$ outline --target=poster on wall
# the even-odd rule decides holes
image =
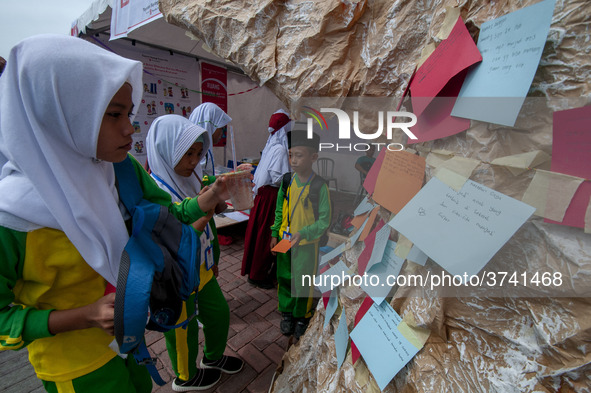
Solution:
[[[201,89],[203,93],[202,100],[203,103],[208,102],[214,103],[227,113],[227,69],[207,63],[201,62],[201,73],[202,77],[201,84]],[[218,143],[213,146],[225,146],[227,138],[227,130],[224,131]]]
[[[188,118],[193,109],[201,103],[198,90],[199,84],[199,67],[197,61],[193,58],[158,49],[151,48],[140,44],[133,45],[128,41],[105,41],[105,45],[119,55],[142,62],[144,71],[143,76],[143,95],[139,108],[134,108],[135,116],[133,124],[135,130],[131,153],[140,163],[145,164],[147,156],[145,142],[148,131],[153,121],[159,116],[167,114],[177,114]]]
[[[134,0],[133,2],[129,0],[115,0],[112,4],[113,9],[111,19],[111,40],[128,36],[127,34],[136,29],[162,17],[162,14],[159,9],[159,5],[157,0]]]

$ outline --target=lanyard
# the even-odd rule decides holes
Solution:
[[[314,175],[314,171],[312,173],[304,185],[304,186],[297,199],[296,202],[291,210],[291,214],[288,214],[288,229],[290,226],[291,220],[293,219],[293,215],[302,195],[306,188],[310,183],[310,181]],[[295,173],[290,182],[287,195],[288,204],[290,199],[291,184],[295,178]]]
[[[154,178],[160,182],[166,187],[181,201],[184,199],[169,185],[163,180],[159,177],[153,172],[151,174]]]

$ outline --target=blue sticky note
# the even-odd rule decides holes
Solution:
[[[535,75],[544,47],[554,12],[555,0],[546,0],[482,24],[477,46],[483,56],[483,61],[470,70],[462,86],[451,115],[502,125],[513,126]]]
[[[347,325],[347,320],[345,310],[343,306],[341,315],[339,319],[339,323],[336,331],[335,332],[334,337],[337,359],[337,363],[339,370],[343,363],[347,353],[348,343],[349,339],[349,335]]]
[[[332,250],[322,256],[321,255],[319,267],[321,267],[333,259],[337,257],[345,251],[345,243],[342,243],[336,247]]]
[[[423,252],[415,245],[413,245],[406,259],[412,262],[416,263],[420,265],[425,266],[428,256]]]
[[[323,328],[326,328],[328,325],[338,306],[338,299],[339,295],[338,288],[335,288],[331,293],[325,312],[325,317],[324,324]]]
[[[402,322],[401,318],[386,301],[379,305],[373,304],[351,333],[351,337],[381,390],[383,390],[396,375],[417,353],[418,349],[406,339],[398,329],[398,325]]]
[[[454,190],[434,176],[388,224],[393,227],[410,240],[434,261],[453,275],[476,275],[534,212],[535,208],[468,179],[459,192]]]
[[[396,247],[396,242],[388,240],[381,263],[376,264],[370,269],[366,271],[367,277],[360,287],[369,295],[376,304],[381,304],[383,300],[387,297],[392,288],[395,284],[395,278],[399,273],[404,261],[404,260],[396,255],[394,251]]]
[[[391,229],[388,225],[384,225],[376,234],[371,255],[366,267],[366,271],[370,270],[375,264],[381,263],[388,241]]]
[[[366,195],[364,198],[356,208],[353,214],[354,216],[358,216],[371,210],[376,206],[369,201],[369,197]]]
[[[348,273],[349,269],[345,263],[341,259],[333,266],[323,273],[314,277],[313,281],[315,286],[323,293],[330,291],[346,282],[350,282],[346,279],[351,275]]]

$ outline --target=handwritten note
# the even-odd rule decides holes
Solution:
[[[556,112],[553,115],[553,140],[551,170],[557,172],[579,177],[586,179],[591,179],[591,105],[585,107]],[[591,182],[587,181],[580,185],[572,200],[561,222],[545,220],[554,223],[583,228],[585,213],[591,197]]]
[[[385,156],[384,161],[380,169],[373,197],[376,202],[393,213],[398,213],[402,208],[420,189],[423,183],[425,167],[426,163],[424,158],[405,151],[392,152],[388,151]]]
[[[470,70],[451,114],[456,116],[509,126],[514,125],[524,100],[532,82],[542,54],[553,15],[555,0],[545,0],[536,4],[519,10],[482,24],[477,46],[483,57],[483,61]]]
[[[376,304],[381,304],[383,300],[387,297],[393,286],[392,283],[388,283],[389,277],[394,277],[398,275],[402,266],[404,263],[404,259],[399,257],[395,253],[396,243],[392,241],[388,241],[381,262],[367,269],[367,278],[360,287],[369,295]]]
[[[358,324],[369,309],[373,304],[371,297],[367,296],[362,303],[355,316],[354,323],[354,327]],[[360,355],[359,351],[353,341],[351,341],[352,361],[354,365]]]
[[[535,208],[470,180],[466,182],[460,191],[455,191],[436,178],[432,178],[421,190],[392,220],[389,224],[408,238],[427,255],[450,273],[456,275],[477,274],[495,254],[533,213]]]
[[[352,331],[350,336],[364,359],[370,371],[374,377],[380,389],[383,390],[396,375],[419,351],[400,331],[398,327],[402,322],[401,318],[386,301],[379,305],[373,304],[365,315]]]

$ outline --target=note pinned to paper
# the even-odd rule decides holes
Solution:
[[[370,198],[367,194],[355,209],[353,213],[354,216],[358,216],[362,214],[366,213],[372,210],[375,206],[369,199]]]
[[[536,208],[535,214],[539,216],[560,222],[563,220],[565,213],[575,193],[584,179],[559,173],[540,170],[536,170],[534,177],[524,194],[522,201]]]
[[[408,238],[427,255],[450,273],[456,275],[477,274],[533,213],[535,208],[470,180],[467,181],[460,191],[455,191],[436,178],[432,178],[410,202],[388,223]]]
[[[407,260],[425,267],[428,257],[424,252],[423,252],[415,245],[413,245],[409,253],[406,258]]]
[[[339,296],[339,292],[338,288],[335,288],[335,289],[331,291],[330,296],[328,302],[326,306],[325,314],[325,318],[323,328],[326,328],[329,324],[331,319],[338,307],[339,302],[338,300]]]
[[[349,334],[347,326],[347,321],[345,309],[343,306],[342,311],[337,328],[335,332],[334,337],[337,359],[337,364],[338,370],[342,365],[346,357],[349,338]]]
[[[387,245],[384,251],[382,259],[379,264],[374,265],[366,271],[368,278],[364,281],[360,287],[369,295],[376,304],[381,304],[383,301],[389,294],[394,284],[390,281],[392,277],[396,277],[399,273],[404,263],[404,259],[395,254],[396,243],[392,241],[388,241]]]
[[[420,189],[423,183],[425,169],[426,163],[424,158],[404,151],[393,152],[388,151],[381,166],[378,177],[373,199],[383,207],[394,213],[398,213],[403,207]]]
[[[382,149],[379,153],[371,168],[365,178],[363,185],[368,194],[371,195],[374,193],[378,177],[385,155],[387,149]]]
[[[591,105],[579,108],[554,112],[553,117],[553,138],[551,171],[556,172],[591,180]],[[585,227],[584,217],[591,198],[591,181],[584,181],[575,193],[563,218],[560,222],[547,220],[549,222],[581,228]]]
[[[413,113],[418,117],[417,124],[411,128],[417,139],[409,140],[409,143],[424,142],[449,136],[465,130],[470,127],[470,120],[450,116],[467,73],[468,67],[482,60],[482,56],[478,50],[462,19],[458,16],[452,29],[446,39],[441,42],[434,51],[418,69],[410,87],[411,92]]]
[[[555,0],[545,0],[482,24],[477,46],[484,59],[469,72],[465,80],[451,115],[507,126],[513,126],[535,75],[544,47],[552,19],[555,4]]]
[[[346,245],[347,244],[343,243],[336,247],[332,250],[325,254],[320,257],[320,266],[323,266],[330,261],[335,258],[341,255],[346,249]]]
[[[551,159],[552,157],[546,153],[540,150],[535,150],[533,151],[507,156],[497,158],[490,162],[494,165],[505,166],[513,175],[517,176],[529,169],[537,166]]]
[[[385,226],[386,226],[383,220],[382,219],[370,233],[364,241],[365,247],[359,256],[358,261],[358,274],[363,275],[366,270],[368,264],[370,260],[374,250],[374,244],[376,240],[377,233]]]
[[[356,326],[374,303],[370,296],[364,298],[362,303],[355,316],[354,322],[354,326]],[[354,365],[360,355],[359,351],[353,341],[351,342],[352,358],[352,362]]]
[[[345,263],[341,260],[314,279],[314,283],[320,292],[324,293],[332,290],[345,281],[344,278],[350,276],[349,269]]]
[[[373,245],[370,257],[366,267],[366,271],[372,268],[376,264],[381,263],[384,255],[384,252],[388,243],[391,230],[391,227],[387,225],[383,225],[383,227],[377,231]]]
[[[286,239],[282,239],[275,247],[273,247],[271,251],[281,253],[286,253],[292,246],[290,240]]]
[[[382,391],[396,375],[419,351],[401,332],[398,327],[403,320],[386,301],[381,304],[371,306],[365,315],[352,331],[350,336],[364,359],[375,380]],[[410,333],[406,329],[405,334]],[[419,340],[413,340],[415,343]]]

